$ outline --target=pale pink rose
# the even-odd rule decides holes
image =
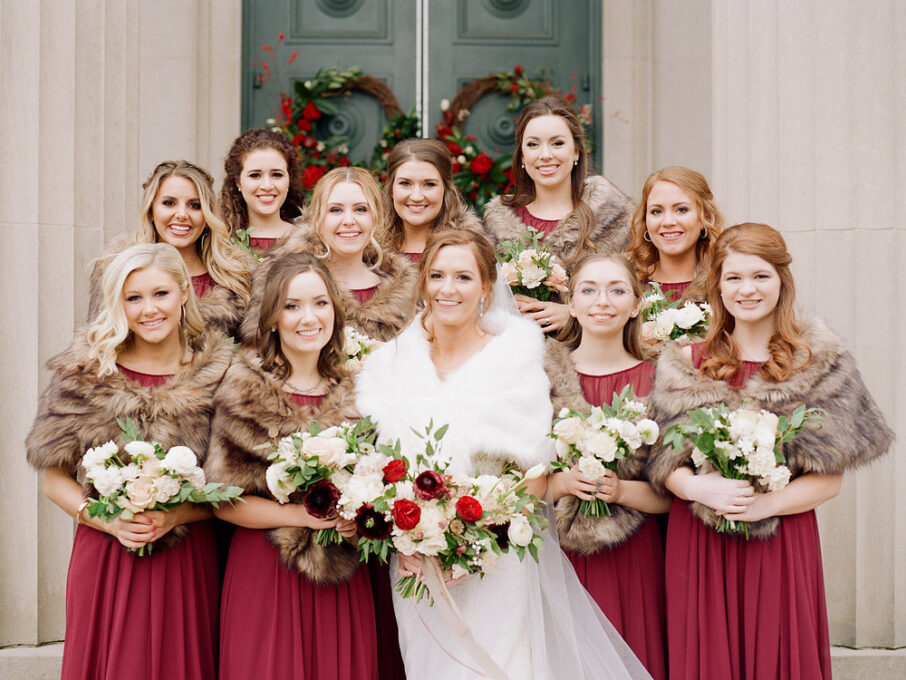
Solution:
[[[559,421],[553,428],[554,434],[566,444],[577,444],[582,438],[585,431],[585,427],[581,418],[573,416]]]
[[[501,271],[500,273],[506,283],[511,286],[518,284],[518,276],[516,264],[513,260],[505,263],[501,267]]]
[[[310,437],[303,442],[302,447],[302,451],[305,456],[315,456],[325,463],[329,458],[332,452],[330,445],[329,440],[319,437]]]
[[[559,264],[553,263],[551,272],[544,283],[549,287],[563,293],[567,293],[567,284],[568,280],[566,272]]]
[[[156,477],[160,475],[163,467],[161,460],[160,460],[153,456],[145,459],[142,464],[141,473],[143,476]]]
[[[141,478],[128,482],[125,486],[126,493],[130,503],[134,506],[141,509],[146,509],[154,503],[154,499],[155,491],[152,485],[144,478]]]

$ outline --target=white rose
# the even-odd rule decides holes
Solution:
[[[597,431],[590,434],[577,444],[579,449],[585,456],[594,456],[606,462],[610,462],[616,459],[617,445],[612,435],[605,431]]]
[[[105,459],[109,458],[118,452],[119,450],[118,446],[112,440],[106,442],[99,448],[100,452],[104,455]]]
[[[176,479],[170,476],[163,476],[156,479],[153,484],[154,500],[157,503],[164,503],[168,501],[179,493],[182,484]]]
[[[186,478],[194,489],[200,490],[204,488],[206,484],[206,477],[203,469],[197,466]]]
[[[554,427],[553,431],[556,436],[566,444],[577,444],[585,433],[585,425],[581,418],[574,416],[560,420]]]
[[[577,466],[581,473],[589,480],[594,480],[604,476],[606,472],[606,468],[597,458],[590,456],[584,456],[579,459]]]
[[[285,463],[281,462],[270,464],[266,471],[266,480],[268,488],[272,495],[281,503],[287,503],[292,490],[289,486],[290,476],[287,472]]]
[[[520,267],[525,267],[534,264],[534,260],[537,256],[537,252],[533,249],[529,248],[524,250],[520,253],[518,257],[517,262]]]
[[[139,456],[150,457],[154,457],[155,448],[152,443],[136,440],[127,443],[124,448],[133,457]]]
[[[98,468],[92,481],[99,494],[103,496],[108,496],[113,494],[121,487],[121,478],[118,466],[108,468]]]
[[[655,443],[659,435],[659,426],[655,421],[648,419],[641,419],[637,424],[637,429],[645,444],[650,446]]]
[[[531,541],[534,533],[530,524],[525,516],[520,514],[514,516],[511,520],[507,531],[508,539],[513,545],[520,546],[527,546]]]
[[[546,277],[546,273],[542,267],[532,264],[528,265],[523,265],[521,268],[521,281],[524,286],[530,289],[538,287],[543,282]]]
[[[174,446],[166,454],[163,460],[163,466],[167,469],[179,475],[189,475],[197,465],[197,459],[193,451],[189,448],[185,446]]]
[[[556,439],[554,443],[555,443],[555,451],[557,458],[561,460],[565,460],[569,456],[570,452],[570,446],[565,443],[560,439]]]
[[[676,315],[675,324],[683,329],[690,329],[696,324],[704,320],[704,313],[697,305],[691,302],[686,302]]]
[[[664,310],[658,314],[655,320],[655,324],[654,337],[659,340],[668,340],[676,324],[676,320],[678,313],[678,309],[672,308]]]
[[[394,532],[392,539],[395,548],[400,554],[409,555],[413,555],[419,550],[415,542],[407,531],[398,533]]]
[[[320,437],[310,437],[303,441],[302,446],[302,453],[307,457],[317,457],[321,463],[326,464],[332,452],[328,439]]]
[[[344,365],[345,370],[349,373],[353,374],[358,372],[361,367],[362,363],[359,359],[348,359]]]

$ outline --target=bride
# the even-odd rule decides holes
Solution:
[[[484,237],[465,230],[433,234],[419,263],[419,289],[425,304],[424,313],[394,340],[381,347],[366,362],[357,381],[357,406],[377,422],[382,440],[401,438],[404,449],[418,447],[419,440],[411,428],[421,429],[432,420],[437,427],[450,424],[442,443],[445,454],[453,456],[450,472],[498,474],[510,460],[524,470],[553,459],[552,440],[546,437],[552,418],[548,381],[543,368],[543,336],[536,324],[519,317],[505,282],[498,282],[493,249]],[[528,557],[521,563],[513,553],[505,555],[483,579],[475,575],[446,583],[461,618],[440,604],[434,606],[393,595],[401,648],[408,680],[493,678],[519,680],[642,678],[650,677],[585,592],[560,551],[554,532],[547,530],[538,565]],[[420,558],[403,556],[397,565],[400,576],[421,572]],[[546,477],[529,481],[529,492],[544,497]]]

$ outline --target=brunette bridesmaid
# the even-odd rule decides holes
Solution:
[[[398,142],[389,153],[387,161],[387,178],[384,191],[385,204],[389,208],[378,240],[387,251],[404,253],[413,263],[417,263],[431,233],[438,231],[465,228],[483,234],[481,222],[473,210],[465,204],[453,180],[453,162],[449,151],[443,143],[435,139],[414,138]]]
[[[239,230],[247,233],[249,247],[260,256],[290,234],[295,228],[294,222],[302,215],[303,197],[301,188],[298,152],[284,134],[266,129],[249,129],[235,139],[224,161],[224,179],[220,196],[220,209],[231,236],[236,238]]]
[[[635,266],[638,277],[645,282],[652,281],[660,284],[669,302],[683,298],[697,302],[706,302],[705,281],[711,247],[724,227],[724,220],[706,180],[699,172],[680,166],[668,166],[650,175],[644,185],[641,199],[633,214],[630,233],[631,243],[628,252]]]
[[[226,227],[217,215],[212,177],[200,167],[184,160],[161,162],[144,183],[140,227],[126,242],[132,244],[164,242],[174,246],[182,256],[189,272],[201,314],[206,324],[216,327],[228,335],[235,335],[249,300],[250,259],[230,242]],[[93,319],[101,306],[100,280],[106,265],[123,246],[120,242],[96,260],[93,266],[88,319]]]
[[[221,506],[215,514],[237,525],[231,544],[223,588],[221,615],[220,678],[320,678],[342,680],[377,680],[377,666],[374,611],[368,573],[349,544],[325,547],[314,542],[317,530],[334,526],[345,536],[355,535],[353,522],[314,518],[301,503],[279,504],[267,490],[268,455],[280,438],[304,429],[313,421],[327,427],[357,420],[351,382],[342,365],[344,315],[338,289],[324,264],[307,252],[272,259],[260,298],[259,323],[253,344],[240,352],[215,396],[211,444],[205,471],[210,477],[242,486],[250,496],[234,507]]]
[[[707,282],[708,300],[715,312],[705,342],[685,347],[669,344],[659,357],[656,382],[648,400],[662,428],[687,420],[689,410],[725,404],[730,408],[763,408],[788,417],[799,405],[823,409],[820,426],[803,428],[798,437],[782,446],[793,480],[779,491],[757,492],[747,481],[726,479],[709,467],[693,470],[690,463],[691,449],[654,448],[648,471],[653,487],[675,493],[669,521],[666,550],[666,590],[669,672],[672,679],[831,678],[831,659],[819,538],[814,509],[839,493],[843,472],[865,464],[884,453],[892,443],[892,433],[863,382],[850,354],[820,320],[800,321],[794,313],[795,289],[790,267],[791,258],[781,235],[768,225],[747,223],[728,228],[715,241]],[[748,537],[714,531],[719,517],[748,523]]]
[[[494,244],[506,240],[519,240],[530,226],[541,232],[544,242],[565,267],[589,252],[622,252],[628,244],[628,233],[632,202],[623,192],[601,175],[589,175],[589,160],[584,140],[584,132],[574,109],[561,95],[551,95],[531,103],[525,107],[516,125],[515,144],[512,166],[515,189],[513,194],[494,198],[484,211],[484,228]],[[558,300],[542,302],[523,296],[516,296],[520,311],[535,320],[548,333],[563,329],[569,317],[567,306]]]
[[[654,679],[666,678],[664,590],[664,554],[655,514],[669,510],[670,498],[656,494],[644,478],[645,446],[617,464],[616,472],[608,470],[602,478],[588,479],[578,469],[552,474],[550,485],[556,508],[560,541],[581,582]],[[654,378],[654,366],[642,360],[639,315],[641,288],[630,263],[623,255],[589,255],[577,262],[570,276],[568,304],[571,317],[562,335],[563,342],[548,340],[546,363],[555,413],[565,406],[588,413],[592,407],[610,403],[628,384],[638,398],[648,395]],[[612,512],[610,517],[590,517],[577,513],[581,500],[606,500]]]
[[[202,460],[207,451],[212,397],[233,355],[221,333],[203,325],[183,257],[168,243],[133,246],[116,255],[106,268],[101,281],[102,301],[98,315],[73,341],[69,348],[49,361],[52,378],[41,399],[33,428],[26,443],[29,463],[43,471],[44,494],[78,522],[67,580],[65,640],[61,678],[75,680],[120,678],[207,680],[216,676],[218,610],[217,561],[209,508],[188,503],[167,512],[142,511],[129,520],[119,518],[109,524],[88,515],[88,498],[97,492],[85,482],[80,462],[86,450],[114,440],[122,450],[124,442],[116,419],[132,419],[146,440],[159,442],[164,448],[186,445]],[[154,545],[153,553],[141,557],[127,550]]]
[[[373,339],[383,341],[391,339],[413,318],[416,308],[416,270],[404,255],[385,253],[375,238],[375,228],[384,220],[380,187],[368,171],[357,167],[339,167],[328,172],[315,187],[308,213],[311,222],[304,230],[293,233],[288,240],[271,252],[274,257],[293,252],[311,252],[326,263],[341,292],[341,305],[346,311],[349,324]],[[253,302],[240,330],[243,342],[252,342],[257,332],[259,300],[269,265],[266,259],[255,272],[252,289]]]

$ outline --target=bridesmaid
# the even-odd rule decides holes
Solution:
[[[386,251],[403,253],[416,265],[431,233],[444,230],[464,228],[483,234],[481,222],[473,210],[465,204],[453,180],[452,159],[446,146],[437,139],[413,138],[398,142],[389,153],[387,163],[387,179],[384,192],[385,204],[389,207],[379,240]]]
[[[351,382],[342,365],[344,315],[338,290],[324,264],[309,253],[296,253],[272,260],[263,289],[255,344],[240,352],[216,393],[210,451],[205,470],[210,477],[241,485],[250,494],[246,503],[215,510],[218,517],[238,525],[231,544],[223,588],[221,616],[220,680],[258,678],[327,678],[339,680],[377,680],[377,667],[374,612],[367,568],[359,565],[355,549],[348,545],[324,547],[314,542],[315,530],[336,526],[345,537],[355,535],[354,522],[316,519],[300,503],[279,504],[269,493],[266,479],[269,445],[315,421],[326,427],[357,419]]]
[[[820,427],[807,428],[783,448],[793,479],[783,490],[757,493],[747,481],[725,479],[716,472],[692,471],[689,446],[679,453],[668,447],[653,450],[648,473],[654,488],[675,493],[669,521],[666,550],[668,656],[671,679],[831,678],[831,662],[819,537],[814,508],[838,494],[844,470],[864,465],[887,451],[893,435],[863,382],[850,354],[820,320],[799,321],[794,314],[795,291],[787,248],[782,236],[768,225],[747,223],[728,228],[715,241],[707,282],[708,299],[715,313],[705,342],[685,347],[669,344],[661,354],[649,403],[662,427],[687,420],[688,410],[725,403],[729,408],[763,408],[788,416],[799,405],[824,409]],[[713,530],[719,517],[749,523],[749,540]]]
[[[698,302],[707,300],[704,285],[711,246],[723,229],[724,219],[716,204],[706,179],[699,172],[680,166],[668,166],[650,175],[644,185],[641,199],[633,214],[630,232],[631,242],[628,252],[635,266],[638,277],[644,282],[653,281],[660,284],[669,301],[685,298]]]
[[[589,160],[582,127],[573,108],[562,96],[550,95],[525,106],[516,126],[515,145],[512,164],[515,193],[493,199],[485,208],[484,228],[494,244],[506,240],[517,240],[531,227],[540,231],[546,244],[565,267],[588,252],[622,252],[628,244],[628,231],[632,202],[622,191],[600,175],[588,175]],[[548,333],[563,329],[569,317],[567,306],[559,301],[540,302],[527,297],[516,296],[520,311],[535,320]]]
[[[69,348],[49,361],[52,379],[41,399],[35,421],[26,443],[29,463],[43,471],[44,494],[78,522],[67,580],[65,639],[62,678],[77,680],[115,678],[208,680],[216,675],[218,606],[216,550],[208,508],[188,503],[167,512],[147,511],[108,524],[87,514],[88,497],[97,493],[86,483],[79,463],[86,450],[111,440],[124,447],[117,419],[132,419],[146,440],[159,442],[164,448],[186,445],[202,460],[207,450],[213,394],[230,363],[232,352],[222,335],[213,329],[204,329],[184,261],[173,247],[164,243],[132,246],[117,255],[105,269],[102,281],[103,302],[98,316],[76,336]],[[154,552],[141,558],[127,551],[154,543]]]
[[[161,162],[144,183],[140,226],[128,243],[133,244],[165,242],[173,246],[180,252],[188,269],[201,314],[205,322],[218,328],[228,335],[235,335],[249,300],[250,264],[248,257],[229,241],[227,228],[217,215],[212,177],[203,169],[185,160]],[[88,319],[93,319],[101,306],[100,280],[106,265],[123,246],[116,243],[110,250],[95,261],[93,265]]]
[[[309,210],[310,226],[294,233],[272,253],[274,257],[293,252],[311,252],[324,261],[341,290],[341,306],[347,311],[348,323],[364,334],[378,341],[389,340],[408,324],[415,314],[417,272],[404,255],[384,253],[375,238],[375,227],[383,221],[383,207],[379,185],[367,170],[356,167],[340,167],[330,171],[315,185]],[[257,331],[259,302],[269,266],[267,259],[256,270],[253,280],[252,293],[253,303],[241,326],[241,336],[244,343],[253,342]]]
[[[640,448],[636,456],[619,461],[617,472],[609,470],[599,480],[585,478],[576,467],[568,472],[557,472],[551,476],[551,491],[555,502],[560,541],[581,582],[654,679],[666,679],[664,589],[664,553],[656,519],[649,513],[664,513],[671,507],[669,498],[656,494],[644,478],[645,452]],[[628,260],[623,255],[588,255],[576,264],[570,278],[568,304],[571,317],[563,333],[563,342],[548,339],[546,363],[555,413],[565,406],[588,412],[592,406],[610,404],[613,396],[629,384],[639,398],[649,394],[654,376],[654,366],[642,360],[639,315],[641,287]],[[587,517],[577,513],[580,501],[596,497],[610,503],[611,517]]]
[[[249,247],[260,256],[291,233],[295,227],[294,221],[302,214],[303,200],[300,179],[298,152],[285,135],[268,129],[249,129],[235,139],[224,161],[224,179],[220,196],[220,209],[231,236],[236,237],[238,229],[248,232]]]

